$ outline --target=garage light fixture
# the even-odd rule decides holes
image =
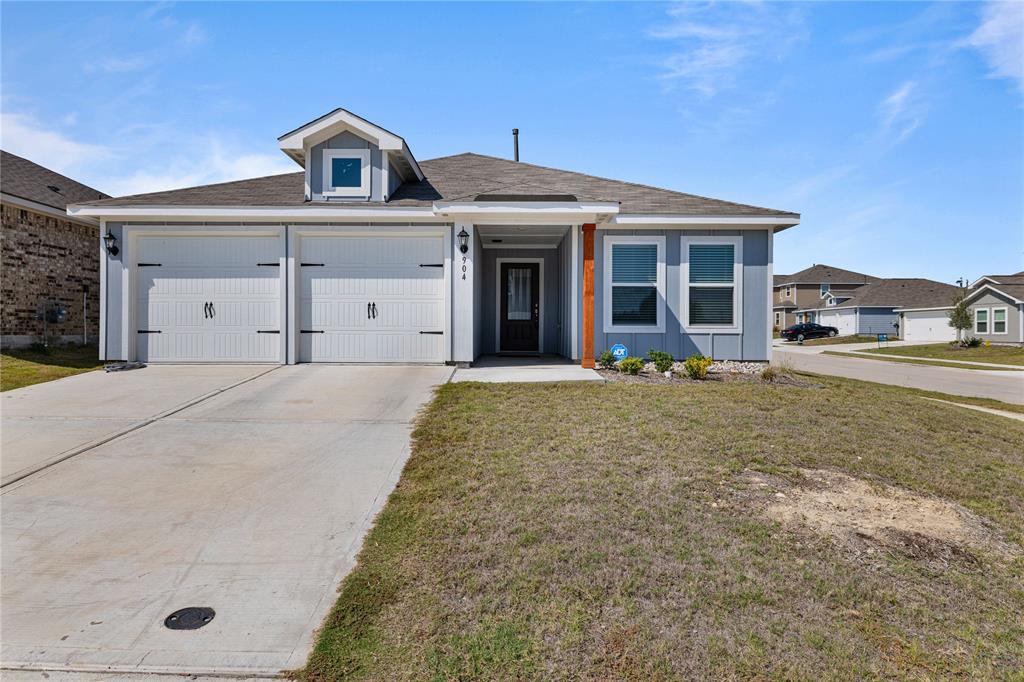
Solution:
[[[469,235],[464,228],[457,235],[459,246],[460,251],[464,254],[468,252],[469,249],[468,242]]]
[[[107,234],[103,238],[106,250],[112,256],[118,256],[119,250],[116,237],[108,230]]]

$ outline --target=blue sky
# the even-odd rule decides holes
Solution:
[[[803,223],[777,237],[776,273],[824,262],[881,276],[921,276],[945,281],[1024,269],[1024,3],[962,3],[474,4],[2,3],[1,132],[3,147],[115,195],[298,170],[276,147],[276,136],[339,105],[403,135],[420,160],[466,151],[505,156],[511,153],[510,128],[520,127],[522,160],[802,213]]]

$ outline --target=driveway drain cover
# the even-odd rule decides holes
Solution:
[[[192,630],[200,628],[212,621],[215,615],[215,611],[211,608],[207,607],[187,607],[174,612],[165,619],[164,624],[167,628],[174,630]]]

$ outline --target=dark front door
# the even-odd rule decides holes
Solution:
[[[500,352],[539,352],[539,332],[540,328],[539,309],[539,277],[540,271],[538,263],[502,263],[500,275],[501,286],[500,335]]]

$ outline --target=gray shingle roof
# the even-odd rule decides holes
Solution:
[[[865,284],[879,281],[879,278],[857,272],[822,264],[816,264],[810,267],[788,276],[783,279],[775,279],[774,286],[779,286],[783,284],[819,284],[824,283],[847,284]]]
[[[773,215],[797,218],[798,214],[704,197],[632,183],[613,180],[470,153],[422,161],[420,166],[426,176],[423,181],[402,184],[387,202],[360,202],[357,206],[429,206],[435,201],[472,201],[481,194],[524,195],[552,194],[576,196],[580,201],[592,200],[620,202],[620,213],[739,216],[748,215]],[[89,202],[98,206],[289,206],[310,205],[304,199],[304,172],[287,174]],[[328,205],[343,208],[338,202]]]
[[[972,294],[986,285],[992,286],[991,288],[1003,293],[1011,296],[1019,301],[1024,301],[1024,278],[1018,278],[1019,281],[995,284],[986,283],[973,290]]]
[[[955,294],[960,289],[956,286],[922,278],[892,278],[877,281],[859,288],[853,292],[852,299],[839,303],[841,307],[857,306],[862,307],[893,307],[916,308],[944,307],[950,305]]]
[[[82,203],[105,198],[110,196],[14,154],[0,150],[0,184],[4,193],[51,207],[63,211],[68,204]]]

